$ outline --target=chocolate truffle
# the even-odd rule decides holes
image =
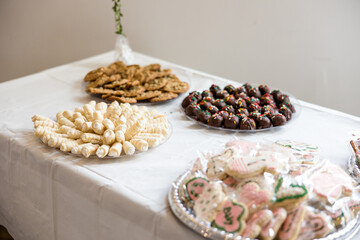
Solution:
[[[282,94],[278,97],[277,102],[279,103],[283,103],[285,102],[289,103],[290,101],[289,97],[287,96],[288,95]]]
[[[207,110],[209,106],[213,105],[209,102],[207,102],[203,100],[199,103],[198,104],[202,110]]]
[[[273,90],[271,93],[271,94],[276,102],[278,102],[278,98],[280,97],[282,93],[281,94],[280,90]]]
[[[215,105],[218,109],[222,109],[225,105],[226,107],[226,104],[224,100],[222,99],[216,99],[213,103],[214,107]]]
[[[236,98],[240,98],[245,100],[245,101],[250,97],[248,95],[244,93],[241,93],[236,96],[234,97]]]
[[[248,91],[248,94],[251,98],[252,96],[255,97],[260,98],[261,96],[261,94],[258,88],[254,87],[252,89],[251,87]]]
[[[212,103],[216,100],[212,97],[205,97],[201,100],[204,101]]]
[[[226,90],[229,94],[233,94],[235,90],[235,87],[233,85],[229,84],[230,85],[226,85],[224,88],[224,90]]]
[[[253,103],[259,104],[260,106],[260,99],[255,97],[251,97],[247,99],[246,100],[247,105],[251,105]]]
[[[278,107],[282,108],[280,107],[285,106],[288,108],[293,112],[291,113],[295,113],[296,111],[294,106],[290,103],[285,102],[279,105],[281,106]]]
[[[238,127],[239,123],[239,117],[235,116],[237,115],[231,114],[226,118],[224,120],[224,126],[225,128],[234,129]]]
[[[230,105],[235,106],[235,97],[233,95],[229,95],[225,97],[224,100],[227,105]]]
[[[221,90],[221,89],[218,85],[214,84],[212,84],[209,90],[215,95],[216,93],[217,92]]]
[[[244,99],[240,98],[236,100],[235,103],[235,108],[239,109],[240,108],[246,108],[247,106],[246,101]]]
[[[214,114],[209,118],[208,123],[210,126],[219,127],[221,127],[223,122],[223,117],[218,114]]]
[[[260,93],[261,91],[262,96],[263,95],[267,93],[270,93],[270,90],[268,86],[266,85],[259,85],[259,88],[258,86]]]
[[[257,111],[261,112],[261,108],[262,109],[260,105],[255,103],[254,103],[250,105],[249,105],[247,109],[248,109],[249,112]]]
[[[255,121],[256,122],[261,115],[261,113],[257,111],[254,111],[250,113],[248,117],[254,119]]]
[[[229,116],[229,112],[225,111],[221,110],[223,111],[219,111],[218,114],[224,118],[224,119],[228,117]]]
[[[249,83],[245,83],[242,87],[244,87],[245,88],[248,93],[249,91],[252,87]]]
[[[186,96],[182,102],[182,106],[184,109],[189,105],[193,103],[197,103],[198,100],[196,100],[198,99],[192,96],[187,96],[187,98]]]
[[[245,108],[238,108],[236,111],[237,114],[245,114],[247,117],[249,114],[249,113],[247,109]]]
[[[198,115],[198,117],[197,117],[200,122],[207,123],[209,118],[211,117],[211,115],[209,111],[201,111]]]
[[[292,117],[292,111],[290,109],[283,105],[279,110],[279,113],[283,114],[285,117],[288,122]]]
[[[221,91],[216,92],[216,98],[220,98],[223,99],[230,94],[228,92],[224,90],[219,90]]]
[[[254,120],[250,118],[246,117],[247,118],[242,118],[241,122],[240,120],[239,128],[242,130],[252,130],[256,129],[256,125]]]
[[[226,105],[226,106],[222,108],[222,110],[227,112],[235,114],[233,113],[235,113],[235,109],[234,108],[232,105]]]
[[[190,116],[191,117],[196,119],[198,114],[201,110],[201,109],[198,104],[191,104],[187,106],[185,110],[186,115]]]
[[[219,110],[216,106],[212,105],[207,108],[207,109],[211,114],[215,114],[215,113],[219,112]]]
[[[242,121],[242,119],[247,118],[248,118],[247,115],[243,114],[236,114],[236,115],[239,119],[239,121]]]
[[[265,113],[263,112],[268,112],[268,111],[272,112],[276,111],[273,109],[275,108],[270,105],[264,105],[262,108],[262,112]]]
[[[194,91],[192,92],[191,93],[190,91],[189,96],[193,96],[194,97],[199,101],[203,100],[202,99],[202,96],[200,92],[198,91]]]
[[[234,95],[237,99],[239,94],[240,96],[241,93],[245,93],[243,94],[247,95],[247,92],[245,88],[243,87],[239,87],[234,90]]]
[[[209,90],[204,90],[201,94],[203,98],[208,97],[213,97],[213,93]]]
[[[270,128],[271,126],[271,121],[267,116],[261,115],[256,119],[256,124],[258,129]]]
[[[271,120],[274,126],[280,126],[285,124],[286,123],[286,119],[285,116],[280,113],[277,113],[279,114],[274,115]]]

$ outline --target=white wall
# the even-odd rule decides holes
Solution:
[[[206,72],[242,82],[266,83],[287,91],[304,100],[360,116],[360,110],[357,106],[360,99],[358,92],[360,85],[360,0],[309,0],[297,1],[281,0],[277,1],[207,0],[123,0],[124,29],[134,50]],[[23,74],[96,54],[113,48],[113,18],[111,7],[112,1],[58,0],[54,1],[38,0],[28,1],[0,0],[0,27],[1,31],[0,80],[7,80],[20,75],[21,70],[13,72],[14,66],[26,69]],[[24,34],[30,43],[24,50],[17,50]],[[12,39],[6,39],[2,32],[11,32]],[[30,18],[22,19],[23,15],[31,14]],[[10,26],[2,20],[10,21]],[[27,31],[19,31],[25,27]]]

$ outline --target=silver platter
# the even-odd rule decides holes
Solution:
[[[221,231],[216,228],[211,227],[210,223],[202,221],[201,222],[197,220],[192,211],[192,209],[188,208],[184,205],[180,196],[180,192],[182,188],[183,184],[185,180],[191,173],[190,171],[186,171],[175,180],[172,185],[168,195],[169,204],[172,211],[177,218],[190,228],[202,236],[209,239],[218,240],[238,240],[245,239],[238,235],[227,233],[225,231]],[[354,235],[358,232],[360,224],[360,215],[358,214],[356,218],[348,222],[344,228],[339,229],[339,230],[328,235],[324,238],[320,238],[323,240],[330,240],[339,239],[343,240],[348,239],[353,239]]]

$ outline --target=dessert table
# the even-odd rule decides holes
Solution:
[[[348,143],[351,133],[360,128],[360,118],[299,100],[301,112],[298,118],[281,128],[249,134],[207,129],[187,119],[180,110],[181,101],[186,94],[166,103],[147,106],[166,114],[172,126],[172,134],[166,142],[159,146],[146,152],[116,159],[86,159],[59,151],[46,146],[34,135],[31,117],[36,114],[48,116],[54,119],[57,112],[67,109],[73,109],[92,100],[100,101],[86,93],[83,78],[87,72],[98,67],[108,65],[114,61],[114,52],[108,52],[88,59],[64,65],[0,84],[0,224],[6,227],[15,239],[39,240],[100,239],[202,239],[202,237],[188,228],[175,218],[170,209],[167,197],[172,182],[190,166],[197,156],[197,151],[205,151],[213,149],[235,137],[252,141],[288,139],[314,144],[320,147],[322,156],[346,169],[347,162],[351,155]],[[142,65],[156,63],[180,71],[179,78],[187,79],[191,83],[190,90],[204,90],[214,83],[224,87],[227,83],[240,84],[173,64],[135,52],[135,63]]]

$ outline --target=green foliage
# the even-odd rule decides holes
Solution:
[[[116,33],[118,34],[122,34],[123,27],[122,26],[121,21],[121,17],[124,15],[121,12],[121,0],[112,0],[114,3],[113,9],[115,14],[115,25]]]

